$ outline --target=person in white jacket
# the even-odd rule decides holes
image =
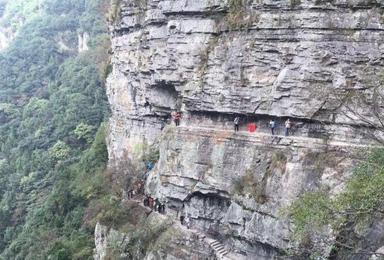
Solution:
[[[275,134],[275,130],[274,132],[276,125],[276,124],[274,120],[272,118],[269,123],[270,128],[271,130],[271,134],[274,135]]]
[[[291,128],[292,124],[289,118],[285,121],[285,136],[288,136]]]

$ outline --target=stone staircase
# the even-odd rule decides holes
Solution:
[[[237,260],[242,258],[235,257],[231,257],[229,252],[225,249],[224,245],[217,240],[207,237],[206,235],[199,231],[194,229],[189,229],[185,226],[181,225],[178,221],[174,220],[173,222],[173,226],[186,232],[190,232],[196,235],[196,237],[210,246],[214,252],[217,259],[220,260]],[[142,205],[142,199],[139,195],[134,198],[130,198],[129,200],[136,203],[145,208],[157,214],[162,215],[150,208]],[[165,214],[161,216],[165,217]]]
[[[219,241],[213,239],[205,238],[204,240],[207,242],[214,251],[216,255],[217,258],[221,260],[227,260],[232,259],[226,256],[229,254],[229,253]]]
[[[178,225],[178,227],[193,233],[201,240],[208,244],[212,249],[214,251],[215,255],[218,260],[237,260],[242,258],[231,254],[228,250],[226,250],[223,244],[217,240],[212,238],[207,237],[206,235],[201,232],[197,230],[191,229],[185,229],[187,228],[181,225]]]

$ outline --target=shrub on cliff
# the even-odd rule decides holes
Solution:
[[[366,161],[357,166],[352,176],[347,182],[344,191],[334,197],[330,197],[326,190],[306,193],[291,205],[289,211],[294,223],[296,236],[300,239],[315,237],[323,232],[330,225],[336,237],[336,241],[330,240],[322,241],[326,244],[333,245],[339,251],[351,251],[363,254],[373,254],[369,250],[359,249],[359,239],[363,239],[362,235],[357,235],[358,231],[369,229],[372,225],[377,217],[382,218],[384,207],[383,203],[384,199],[384,149],[378,149],[371,152]]]

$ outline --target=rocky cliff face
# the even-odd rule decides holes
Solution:
[[[144,155],[159,149],[160,158],[146,182],[146,192],[166,202],[169,216],[189,215],[195,228],[215,236],[229,249],[251,259],[271,259],[299,246],[292,242],[290,220],[281,212],[304,191],[325,188],[332,194],[340,191],[356,160],[362,145],[373,142],[372,136],[381,137],[381,125],[374,115],[382,113],[381,87],[384,46],[381,39],[384,35],[383,4],[379,1],[357,0],[302,1],[290,0],[269,1],[211,0],[122,0],[120,18],[111,28],[113,52],[112,60],[113,70],[108,79],[108,95],[112,110],[109,140],[109,153],[112,165],[128,159],[140,168],[140,160]],[[269,137],[267,123],[272,117],[277,121],[278,132],[282,134],[284,121],[289,117],[295,124],[294,137]],[[258,126],[256,133],[232,133],[232,122],[235,115],[240,115],[243,131],[247,122],[256,122]],[[171,110],[180,110],[183,114],[181,127],[167,126]]]

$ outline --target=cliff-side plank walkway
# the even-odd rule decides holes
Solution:
[[[383,147],[382,145],[376,144],[366,144],[346,142],[341,140],[329,140],[318,138],[296,136],[290,135],[292,136],[273,135],[256,131],[252,133],[251,132],[243,131],[234,132],[233,130],[211,128],[191,125],[191,126],[180,125],[180,126],[168,128],[168,131],[173,131],[183,135],[207,137],[213,137],[218,141],[227,141],[234,140],[248,142],[261,145],[260,146],[284,147],[291,146],[301,148],[317,148],[319,149],[327,147],[366,148],[374,148]]]

